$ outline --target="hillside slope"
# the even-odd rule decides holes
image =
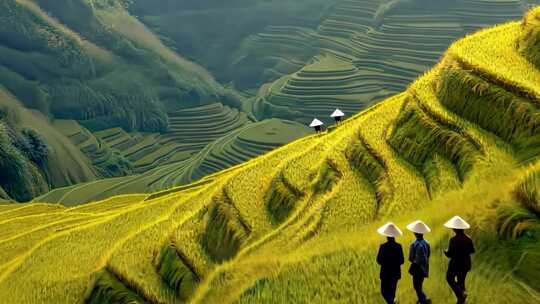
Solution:
[[[0,198],[11,199],[19,201],[27,201],[50,190],[51,188],[64,187],[72,184],[91,181],[95,179],[97,175],[88,158],[79,151],[69,140],[54,129],[40,112],[26,109],[15,97],[10,94],[0,85],[0,167],[2,172],[0,176]]]
[[[436,62],[451,41],[462,34],[494,22],[517,18],[528,1],[515,0],[493,1],[463,1],[433,2],[423,0],[405,1],[296,1],[231,1],[226,6],[213,0],[172,2],[165,0],[157,1],[135,0],[124,7],[101,4],[92,7],[86,2],[75,1],[66,7],[45,1],[38,1],[42,10],[48,11],[60,21],[97,44],[104,42],[98,34],[105,26],[113,29],[110,39],[135,41],[167,57],[175,50],[210,68],[223,81],[232,81],[234,86],[252,88],[245,91],[241,109],[235,94],[226,94],[224,102],[213,98],[202,105],[182,105],[183,109],[164,108],[158,120],[143,116],[142,120],[157,126],[159,121],[167,121],[168,131],[160,131],[154,128],[142,132],[115,120],[103,124],[101,119],[54,123],[59,131],[69,137],[91,160],[101,177],[115,177],[113,179],[56,190],[40,198],[51,203],[78,204],[105,198],[109,195],[156,191],[192,182],[200,177],[249,159],[287,142],[282,140],[277,143],[264,126],[275,124],[264,119],[278,117],[306,124],[315,116],[330,123],[328,114],[337,107],[348,113],[354,113],[379,100],[403,89],[414,78]],[[299,124],[283,123],[275,126],[279,133],[292,134],[288,139],[295,139],[309,131]],[[247,144],[234,139],[238,133],[250,133]],[[281,77],[278,81],[262,85],[256,97],[252,86]],[[245,78],[255,83],[245,85],[238,78]],[[80,20],[71,16],[81,14],[86,17]],[[155,35],[139,23],[139,18]],[[213,19],[223,20],[218,23],[208,22]],[[133,173],[141,175],[118,178]],[[252,124],[256,119],[254,115],[263,121]],[[98,191],[104,184],[107,191]]]
[[[307,133],[307,129],[301,125],[309,122],[313,116],[326,116],[337,107],[350,114],[401,90],[414,78],[436,62],[439,56],[453,39],[484,25],[517,17],[525,5],[536,1],[515,0],[493,1],[402,1],[374,0],[230,1],[226,4],[212,0],[171,2],[167,0],[94,1],[74,0],[63,3],[40,0],[10,0],[1,2],[0,57],[0,83],[28,108],[38,110],[57,121],[53,124],[59,132],[69,137],[90,161],[99,178],[116,178],[102,181],[113,194],[154,191],[187,183],[270,150],[287,142],[280,139],[278,144],[265,126],[274,125],[279,132],[290,133],[289,141]],[[75,186],[86,190],[61,189],[47,196],[47,200],[56,201],[60,192],[70,191],[72,197],[79,203],[107,197],[97,193],[88,194],[87,184]],[[234,139],[241,132],[250,134],[247,143]],[[203,66],[211,70],[228,88],[223,88]],[[276,118],[300,122],[296,124],[263,120]],[[30,199],[46,190],[44,186],[40,191],[30,191]],[[235,87],[244,89],[241,96],[235,91]],[[155,174],[157,170],[171,174]]]
[[[267,26],[289,26],[316,27],[321,19],[338,0],[299,0],[295,1],[283,0],[266,1],[262,0],[232,0],[225,2],[210,0],[202,0],[198,1],[188,0],[175,1],[163,0],[135,0],[130,2],[128,9],[132,14],[138,16],[142,22],[159,35],[168,46],[212,71],[220,81],[227,82],[234,81],[235,85],[240,88],[255,87],[259,85],[260,78],[258,74],[269,64],[273,61],[272,57],[279,58],[289,49],[296,49],[296,55],[307,61],[314,55],[312,50],[306,48],[297,50],[294,44],[284,45],[280,48],[269,47],[267,52],[261,48],[259,52],[251,54],[251,62],[244,64],[236,64],[234,56],[236,51],[242,46],[245,39],[264,30]]]
[[[169,165],[196,167],[196,157],[215,140],[225,140],[254,120],[239,109],[241,105],[240,97],[216,82],[211,74],[200,66],[186,59],[165,45],[160,38],[126,10],[126,1],[91,1],[77,0],[64,3],[36,0],[9,0],[0,2],[0,84],[5,92],[19,101],[17,112],[39,111],[44,116],[40,120],[49,135],[48,141],[63,142],[68,148],[57,148],[54,154],[71,161],[75,152],[80,164],[68,163],[71,171],[66,173],[67,166],[53,164],[43,171],[31,164],[25,166],[23,175],[1,185],[6,186],[19,184],[21,194],[0,194],[21,201],[29,200],[49,190],[104,178],[126,176],[136,173],[145,173],[161,165]],[[257,138],[265,148],[249,155],[254,156],[276,146],[271,139]],[[305,134],[306,128],[296,124],[289,124],[293,139]],[[246,159],[241,151],[232,155],[236,160],[206,171],[215,171]],[[72,151],[75,145],[81,151]]]
[[[128,140],[130,147],[120,152],[128,159],[141,156],[139,160],[134,161],[136,171],[140,169],[143,173],[122,177],[111,178],[55,189],[35,199],[36,201],[52,203],[60,203],[67,206],[82,204],[108,198],[114,195],[136,193],[150,193],[163,190],[197,181],[204,176],[223,170],[275,149],[312,132],[309,128],[297,123],[276,119],[269,119],[254,123],[246,123],[238,128],[228,132],[221,126],[211,123],[211,129],[204,128],[199,124],[195,125],[188,129],[183,129],[184,132],[198,134],[199,143],[194,142],[162,144],[170,142],[172,134],[159,135],[154,133],[146,135],[139,141]],[[212,130],[222,134],[213,140],[208,140],[214,135]],[[161,165],[150,169],[146,163],[157,163]],[[119,134],[124,134],[116,129],[104,132]],[[201,143],[205,145],[201,148],[195,147]],[[188,118],[183,124],[192,123]],[[123,140],[130,136],[122,136],[119,141]],[[172,146],[172,151],[168,148]],[[166,155],[161,159],[161,155]]]
[[[466,34],[487,26],[520,18],[526,5],[537,1],[504,0],[490,1],[451,0],[447,1],[412,0],[346,0],[339,1],[327,11],[315,27],[299,25],[293,26],[268,26],[261,32],[247,37],[231,59],[232,69],[238,73],[250,73],[250,79],[260,79],[261,83],[273,82],[260,89],[255,99],[254,111],[258,117],[278,117],[306,123],[314,116],[326,118],[328,112],[333,110],[336,104],[349,112],[356,112],[373,103],[404,90],[410,82],[436,64],[442,54],[453,41]],[[305,57],[306,52],[312,55]]]
[[[0,83],[29,108],[40,110],[44,114],[63,119],[76,119],[92,130],[122,126],[125,130],[164,131],[168,129],[167,110],[202,104],[223,97],[224,90],[205,69],[183,58],[165,46],[158,37],[125,10],[123,1],[89,1],[77,0],[64,3],[36,0],[8,0],[0,2]]]
[[[374,228],[390,218],[401,226],[419,217],[434,228],[428,238],[433,247],[432,272],[425,288],[436,303],[454,303],[444,280],[445,260],[442,253],[450,234],[441,224],[458,212],[473,224],[472,234],[478,248],[469,282],[470,303],[537,303],[540,298],[540,242],[539,196],[540,190],[539,136],[540,122],[540,69],[527,58],[537,59],[540,8],[530,12],[524,23],[515,22],[482,31],[457,42],[448,50],[439,65],[412,84],[407,91],[368,109],[325,133],[304,138],[244,164],[202,179],[197,183],[149,195],[126,195],[72,208],[40,203],[25,205],[0,205],[0,297],[23,303],[72,303],[84,300],[88,303],[261,303],[320,302],[375,303],[379,301],[375,252],[380,239]],[[399,296],[403,303],[414,303],[411,280],[406,276],[400,285]],[[408,235],[399,241],[409,242],[412,236]]]

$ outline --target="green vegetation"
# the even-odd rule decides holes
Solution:
[[[132,291],[121,282],[119,278],[116,277],[111,273],[104,269],[98,276],[94,288],[88,298],[85,302],[90,304],[107,303],[113,304],[114,303],[147,303],[142,298]]]
[[[92,160],[92,165],[97,169],[100,176],[103,177],[111,177],[124,176],[132,173],[133,167],[132,163],[117,151],[112,148],[106,143],[97,138],[89,131],[73,120],[56,120],[53,124],[56,128],[72,141],[76,146]]]
[[[230,259],[235,256],[249,234],[249,229],[239,216],[238,212],[232,204],[229,198],[225,196],[209,207],[206,229],[201,239],[202,245],[212,259],[219,263]]]
[[[55,128],[64,135],[56,140],[66,143],[66,135],[71,141],[69,154],[74,155],[73,144],[83,152],[72,158],[81,162],[70,167],[45,163],[46,170],[39,168],[45,187],[28,191],[24,201],[35,197],[50,189],[54,191],[42,198],[50,202],[61,200],[69,205],[107,198],[116,194],[156,191],[188,183],[264,153],[306,134],[308,130],[300,125],[308,122],[315,116],[332,125],[327,115],[337,107],[351,114],[404,89],[408,83],[436,62],[448,44],[458,37],[484,26],[522,16],[522,5],[537,1],[514,0],[492,1],[414,1],[364,0],[328,1],[318,0],[230,1],[225,5],[218,1],[182,1],[156,0],[104,1],[71,0],[63,4],[42,0],[8,0],[0,3],[0,84],[27,108],[37,110],[52,121]],[[437,192],[442,175],[432,172],[456,170],[461,181],[470,162],[453,155],[425,159],[419,169],[428,181],[430,192]],[[534,44],[536,12],[528,14],[520,40],[519,58],[529,43]],[[528,143],[515,139],[513,145],[528,146],[521,157],[525,162],[536,154],[537,139],[530,137]],[[386,182],[378,183],[369,178],[378,198],[391,189]],[[36,178],[27,165],[24,178]],[[89,181],[71,188],[57,188]],[[531,115],[523,119],[534,118],[534,109],[529,109]],[[518,132],[535,132],[533,128]],[[106,179],[93,183],[96,177]]]
[[[95,178],[95,174],[91,169],[86,158],[66,139],[53,129],[43,117],[22,107],[18,100],[7,93],[0,86],[0,197],[4,199],[11,199],[22,202],[30,200],[48,191],[50,187],[65,186],[70,183],[77,182],[84,182]]]
[[[34,202],[26,205],[0,204],[0,297],[28,303],[121,302],[177,303],[348,302],[373,303],[379,300],[375,252],[383,239],[375,233],[376,227],[390,219],[402,227],[416,217],[424,220],[434,231],[427,236],[432,246],[431,273],[425,287],[431,298],[439,303],[453,303],[453,297],[444,280],[447,260],[442,253],[452,232],[442,226],[455,213],[465,217],[472,225],[471,233],[477,248],[468,282],[470,303],[535,303],[540,297],[539,239],[540,229],[538,202],[540,165],[535,150],[526,145],[516,145],[516,139],[523,143],[537,135],[526,130],[531,127],[527,109],[535,108],[539,69],[521,56],[516,42],[524,31],[520,23],[514,22],[477,33],[453,44],[439,65],[412,84],[408,90],[364,111],[345,121],[331,131],[302,138],[250,161],[205,177],[195,183],[151,194],[123,195],[101,200],[83,192],[107,191],[138,180],[111,179],[51,192],[43,197],[74,205],[77,197],[94,197],[98,201],[74,207]],[[523,119],[515,119],[509,127],[517,132],[504,132],[492,121],[515,113],[509,95],[523,110]],[[451,83],[458,96],[471,96],[471,108],[494,104],[474,116],[463,111],[448,90]],[[405,275],[399,286],[399,300],[405,303],[416,301],[410,277]],[[160,172],[165,166],[143,178],[159,180],[172,172]],[[414,238],[410,232],[399,240],[404,246]],[[470,78],[489,87],[481,91],[482,86],[467,85]],[[439,77],[452,69],[457,70],[447,77]],[[470,67],[461,70],[456,60]]]
[[[469,171],[480,154],[475,144],[462,135],[463,131],[452,125],[446,125],[444,122],[436,121],[418,107],[414,102],[408,101],[403,108],[389,139],[389,144],[403,157],[420,171],[424,168],[429,158],[434,157],[436,153],[446,158],[455,166],[461,180],[465,180],[465,175]]]
[[[491,131],[512,144],[519,150],[529,155],[527,149],[538,145],[538,132],[540,125],[538,106],[532,103],[528,99],[479,77],[473,73],[467,73],[461,68],[449,68],[442,71],[440,77],[446,79],[441,81],[440,98],[445,101],[446,106],[460,115],[474,121],[487,130]],[[466,87],[470,90],[457,89]]]
[[[538,236],[540,232],[540,217],[538,211],[538,194],[540,190],[539,183],[539,172],[537,168],[532,170],[518,184],[513,191],[512,196],[505,202],[500,202],[501,205],[497,214],[496,228],[499,234],[503,236],[507,246],[512,246],[514,250],[511,253],[511,259],[518,262],[513,270],[516,275],[534,289],[539,291],[540,285],[540,269],[538,262],[540,255],[538,240]]]
[[[225,91],[205,70],[177,55],[162,44],[160,40],[134,17],[128,14],[120,3],[76,0],[65,4],[47,1],[8,0],[0,3],[0,69],[1,73],[0,82],[29,108],[37,109],[45,114],[64,119],[77,119],[92,131],[119,126],[129,131],[135,130],[161,132],[167,130],[168,125],[166,112],[171,109],[204,103],[224,95]]]
[[[260,44],[255,55],[238,51],[239,45],[248,45],[252,39],[251,35],[255,35],[269,28],[279,29],[281,26],[314,27],[320,22],[320,18],[325,15],[327,9],[338,1],[308,0],[289,1],[285,0],[268,1],[260,0],[249,1],[241,0],[233,0],[226,3],[212,0],[197,1],[137,0],[131,2],[128,8],[134,15],[140,16],[142,22],[163,37],[167,45],[208,68],[223,82],[234,81],[237,86],[243,88],[254,88],[261,84],[274,79],[274,75],[263,75],[261,71],[277,66],[281,72],[290,73],[301,67],[312,55],[313,51],[305,48],[305,44],[293,43],[280,45],[279,52],[270,43],[271,49]]]
[[[216,111],[224,120],[218,122],[233,126],[241,123],[245,125],[212,141],[211,140],[222,132],[219,125],[214,124],[212,118],[208,117],[208,126],[202,130],[201,142],[186,144],[182,138],[183,134],[196,133],[197,129],[191,120],[187,118],[177,134],[181,138],[177,141],[171,138],[175,134],[128,134],[118,129],[112,129],[94,133],[114,149],[118,150],[126,158],[134,163],[136,171],[140,170],[144,173],[119,178],[107,179],[56,189],[40,197],[36,200],[67,205],[79,204],[111,197],[115,195],[122,194],[160,191],[176,186],[189,183],[208,175],[241,163],[263,154],[311,132],[308,128],[297,123],[275,119],[266,120],[255,123],[248,123],[235,111],[220,112]],[[195,153],[205,140],[209,141],[203,149]],[[186,154],[174,152],[174,148],[187,150]],[[153,169],[146,170],[146,163],[151,163]],[[162,165],[157,167],[156,162]],[[172,153],[169,147],[173,147]],[[159,155],[165,155],[162,159]],[[171,158],[167,159],[170,154]]]
[[[531,172],[519,185],[515,190],[514,194],[516,199],[527,209],[534,213],[540,213],[540,184],[539,186],[540,178],[540,171],[535,172]]]
[[[286,181],[282,174],[276,177],[272,185],[271,191],[267,191],[269,196],[267,205],[268,211],[273,220],[274,224],[278,224],[284,221],[292,212],[295,207],[297,201],[301,200],[302,193],[298,190],[288,183]]]
[[[0,123],[0,166],[1,170],[0,178],[0,182],[3,194],[3,198],[12,198],[21,201],[28,201],[33,197],[49,189],[44,178],[39,171],[38,166],[46,157],[47,153],[47,149],[42,140],[36,136],[28,137],[27,134],[35,134],[35,132],[30,133],[28,130],[19,131],[4,123]],[[37,144],[39,148],[44,148],[43,153],[39,153],[38,158],[34,160],[33,154],[28,153],[32,150],[32,144]]]
[[[199,281],[200,280],[194,271],[192,266],[189,265],[186,258],[180,255],[174,246],[170,245],[162,249],[159,268],[159,273],[171,288],[184,300],[188,300],[194,292]]]
[[[540,43],[540,33],[538,30],[538,28],[540,9],[536,8],[529,11],[525,17],[522,25],[523,29],[523,33],[519,41],[519,50],[521,54],[534,64],[538,66],[540,65],[540,54],[538,50],[538,46]]]
[[[381,206],[384,200],[389,198],[392,194],[391,184],[389,182],[387,172],[387,166],[382,158],[377,153],[374,149],[368,146],[365,139],[360,134],[358,140],[352,141],[351,145],[346,149],[345,155],[352,167],[360,173],[362,178],[364,178],[368,180],[376,197],[377,207]]]
[[[338,105],[348,113],[354,113],[371,104],[405,89],[412,80],[435,64],[448,45],[457,38],[482,27],[522,17],[524,1],[425,1],[421,0],[405,1],[366,1],[352,0],[338,2],[330,7],[315,27],[307,25],[266,27],[263,32],[249,36],[237,52],[239,60],[233,61],[238,65],[243,65],[243,59],[264,57],[269,66],[259,65],[262,69],[258,73],[265,76],[265,82],[274,81],[261,89],[257,95],[254,110],[258,117],[279,117],[307,123],[315,116],[325,117]],[[287,50],[291,46],[305,49],[314,56],[304,59]]]

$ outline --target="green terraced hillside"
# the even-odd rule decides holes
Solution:
[[[131,162],[136,173],[143,173],[160,165],[184,161],[195,155],[212,142],[250,123],[245,113],[218,103],[197,107],[192,107],[168,113],[169,128],[167,132],[161,133],[144,133],[136,132],[128,133],[120,128],[113,128],[95,132],[94,135],[112,148],[119,151],[121,155]],[[263,142],[265,137],[260,137]]]
[[[265,85],[259,92],[255,101],[254,111],[258,117],[279,117],[307,123],[315,116],[324,117],[335,108],[336,102],[354,113],[368,105],[401,91],[414,79],[436,63],[443,52],[452,41],[479,28],[493,24],[521,18],[524,8],[529,2],[515,0],[493,1],[428,1],[418,0],[412,1],[344,0],[331,7],[317,28],[287,27],[269,27],[261,33],[250,36],[237,52],[238,58],[250,58],[258,55],[272,57],[281,56],[287,61],[294,61],[294,65],[285,65],[278,61],[266,60],[269,64],[261,66],[262,83],[281,77],[270,85]],[[304,62],[298,57],[282,51],[282,45],[292,45],[309,50],[317,57]],[[232,64],[243,65],[242,60],[236,59]],[[301,69],[302,62],[307,63]]]
[[[210,0],[199,1],[139,0],[122,1],[74,0],[63,2],[39,0],[7,0],[0,3],[0,84],[28,108],[38,110],[54,122],[57,130],[72,141],[90,161],[92,174],[83,179],[70,177],[57,184],[41,178],[39,190],[32,190],[25,200],[50,189],[99,178],[118,177],[147,173],[162,166],[175,169],[175,176],[162,185],[172,186],[190,182],[207,174],[257,155],[277,146],[271,138],[256,137],[257,147],[248,153],[236,148],[236,134],[252,123],[255,130],[268,119],[277,118],[307,124],[315,115],[329,124],[328,114],[338,107],[350,115],[386,97],[403,90],[410,81],[434,64],[449,44],[458,37],[490,24],[518,18],[526,5],[535,2],[520,0],[476,1],[303,0],[250,1],[236,0],[226,3]],[[291,126],[291,139],[304,134],[306,129],[294,124],[285,124],[278,127]],[[152,187],[136,189],[141,192],[162,189]]]
[[[182,152],[174,152],[171,158],[162,162],[160,166],[146,170],[142,173],[124,177],[103,179],[73,186],[56,189],[36,199],[38,201],[53,203],[59,203],[69,206],[104,199],[118,194],[141,193],[148,193],[168,189],[176,186],[188,184],[205,176],[247,161],[252,158],[261,155],[312,132],[306,127],[297,123],[276,119],[271,119],[253,123],[249,123],[209,143],[202,149],[196,153],[187,155]],[[150,138],[150,145],[158,149],[153,153],[141,155],[158,155],[162,153],[166,154],[169,145],[173,145],[181,150],[187,147],[180,143],[164,145],[159,142],[165,135],[150,134],[142,139]],[[128,159],[130,155],[126,154],[131,148],[118,151]],[[143,144],[139,143],[132,146],[141,148]],[[182,160],[176,159],[179,157],[187,157]],[[106,134],[99,132],[100,136]],[[204,184],[204,180],[199,182]]]
[[[263,67],[275,63],[276,69],[290,73],[292,67],[295,71],[314,55],[314,50],[304,47],[310,43],[307,39],[301,43],[283,43],[277,48],[270,45],[261,44],[257,51],[244,57],[236,52],[249,36],[264,31],[266,27],[294,26],[299,27],[299,36],[311,28],[316,27],[329,8],[339,1],[333,0],[275,0],[271,1],[261,0],[230,0],[226,2],[211,0],[194,1],[190,0],[175,1],[163,0],[135,0],[130,2],[128,10],[159,35],[168,46],[212,71],[220,81],[225,82],[232,80],[240,87],[256,87],[260,84],[259,73]],[[309,33],[305,37],[309,39]]]
[[[376,228],[389,219],[402,226],[419,217],[432,227],[433,232],[426,236],[432,245],[431,272],[424,289],[436,303],[455,303],[444,277],[447,261],[443,254],[451,233],[442,223],[458,213],[472,224],[470,232],[477,248],[468,282],[469,303],[538,303],[540,298],[540,157],[540,71],[537,60],[540,11],[539,7],[530,12],[525,22],[513,22],[479,32],[453,44],[436,67],[412,83],[407,90],[363,111],[331,130],[300,139],[274,151],[230,169],[205,177],[196,183],[150,194],[129,194],[70,208],[57,204],[0,205],[0,298],[22,303],[289,303],[377,303],[381,301],[378,289],[379,270],[375,261],[377,247],[384,239],[376,233]],[[399,286],[398,297],[401,303],[416,303],[411,278],[405,274]],[[414,237],[407,232],[399,241],[407,245]],[[57,194],[65,199],[75,199],[68,190]],[[239,147],[249,137],[248,133],[237,138]],[[107,185],[101,185],[92,191],[106,190]],[[87,184],[88,192],[97,184]]]
[[[120,128],[112,128],[92,133],[73,120],[56,120],[53,125],[67,137],[92,160],[93,165],[104,179],[53,190],[37,199],[51,203],[56,202],[67,205],[84,203],[120,194],[153,192],[191,183],[205,176],[241,163],[270,151],[289,142],[312,132],[309,128],[298,123],[277,119],[268,119],[258,122],[250,121],[245,113],[217,103],[204,106],[184,109],[169,113],[170,131],[161,134],[155,133],[126,132]]]
[[[67,136],[78,149],[77,157],[82,157],[79,165],[71,164],[74,172],[85,166],[85,173],[73,173],[59,181],[51,179],[67,174],[62,166],[49,166],[48,171],[37,174],[33,164],[28,165],[19,181],[27,184],[28,195],[10,195],[17,200],[28,200],[51,189],[100,178],[117,177],[144,173],[161,165],[173,165],[192,168],[189,174],[183,174],[183,169],[176,172],[185,182],[193,181],[193,176],[201,177],[201,172],[210,172],[246,160],[246,156],[258,155],[286,142],[275,143],[273,138],[255,138],[258,146],[247,153],[240,148],[231,153],[228,149],[220,148],[224,155],[216,155],[221,161],[212,160],[213,164],[200,169],[203,149],[215,151],[210,144],[218,140],[230,142],[248,124],[256,122],[252,116],[239,110],[242,106],[242,97],[218,83],[208,71],[183,57],[167,45],[165,39],[150,30],[127,10],[129,3],[122,1],[89,1],[77,0],[64,3],[38,0],[8,0],[0,3],[0,85],[21,102],[20,107],[39,111],[52,122],[59,132],[57,141],[65,141]],[[290,126],[291,140],[305,134],[306,129],[297,124],[284,124]],[[250,127],[257,129],[271,122],[264,122]],[[36,189],[28,189],[32,183],[37,184]],[[150,191],[146,187],[136,191]],[[2,197],[11,197],[6,193],[2,192]],[[59,150],[59,157],[65,151]]]
[[[112,146],[98,138],[88,130],[80,125],[76,120],[55,120],[52,125],[60,132],[67,137],[92,161],[92,165],[97,168],[101,177],[122,176],[132,173],[133,169],[133,165],[119,153]]]
[[[338,107],[346,113],[356,113],[359,109],[369,105],[363,102],[365,96],[369,95],[374,99],[381,98],[386,95],[388,91],[381,91],[376,82],[366,82],[366,75],[350,62],[342,61],[331,56],[323,56],[315,58],[313,63],[306,66],[296,73],[290,76],[286,76],[275,82],[262,87],[259,93],[264,98],[258,98],[255,102],[253,108],[262,117],[268,116],[289,117],[302,122],[309,122],[314,116],[329,123],[334,120],[328,116]]]

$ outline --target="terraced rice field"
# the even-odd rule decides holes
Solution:
[[[370,94],[374,97],[384,95],[376,83],[371,83],[365,80],[365,74],[350,62],[341,60],[331,56],[323,56],[315,58],[313,63],[306,66],[298,72],[284,77],[261,90],[268,92],[256,99],[254,108],[263,112],[262,116],[268,115],[293,118],[297,121],[307,122],[316,117],[330,124],[333,120],[329,116],[337,107],[346,113],[355,113],[368,105],[361,102],[363,96]],[[295,106],[290,107],[293,101]]]
[[[218,103],[180,110],[169,114],[169,131],[163,134],[155,133],[128,133],[120,128],[112,128],[92,133],[73,120],[55,120],[55,127],[69,138],[92,160],[94,165],[98,167],[106,166],[107,161],[111,158],[111,153],[118,153],[133,164],[134,173],[143,173],[160,165],[187,161],[198,153],[210,143],[226,135],[251,123],[247,118],[246,114]]]
[[[160,165],[188,160],[213,141],[224,136],[229,133],[250,123],[245,114],[218,103],[197,107],[189,108],[169,113],[169,131],[163,134],[152,133],[148,134],[129,134],[118,128],[97,132],[96,136],[106,142],[112,147],[120,151],[122,155],[134,163],[136,172],[143,173]]]
[[[329,124],[334,122],[328,116],[336,107],[348,114],[355,113],[375,102],[404,89],[410,81],[434,64],[446,48],[455,38],[488,24],[519,17],[523,10],[523,1],[459,1],[446,5],[412,5],[406,1],[393,7],[380,1],[343,0],[331,7],[317,27],[308,22],[294,26],[270,26],[263,32],[252,36],[242,43],[234,60],[237,65],[267,65],[268,61],[275,63],[265,71],[264,80],[279,79],[262,87],[255,97],[251,91],[247,96],[254,101],[245,106],[245,111],[254,113],[259,119],[282,118],[306,124],[315,116]],[[130,164],[103,175],[117,176],[135,173],[153,177],[137,191],[157,190],[193,181],[205,175],[246,160],[279,145],[256,138],[256,145],[240,145],[237,135],[249,129],[258,130],[258,126],[248,126],[252,123],[244,113],[218,103],[206,105],[168,113],[169,129],[167,133],[128,133],[118,128],[107,129],[93,134],[76,125],[61,127],[72,140],[91,158],[95,167],[104,168],[126,160]],[[296,125],[292,134],[307,134]],[[116,182],[102,181],[111,187],[116,190]],[[170,173],[155,175],[157,171]],[[85,202],[87,196],[79,198]],[[130,193],[123,190],[116,193]]]
[[[189,143],[192,150],[197,151],[204,147],[210,142],[246,125],[249,121],[246,114],[217,103],[206,106],[182,110],[169,114],[170,125],[168,134],[164,136],[164,140],[174,141],[185,144]]]
[[[470,303],[536,303],[540,297],[540,247],[537,239],[540,228],[537,210],[540,169],[538,145],[539,111],[538,68],[523,58],[516,45],[528,28],[515,22],[478,33],[454,44],[435,68],[413,83],[408,90],[362,112],[330,131],[304,138],[241,165],[202,179],[198,183],[148,195],[126,195],[73,208],[39,203],[22,206],[0,205],[0,262],[0,297],[26,303],[172,303],[324,303],[335,302],[374,303],[380,300],[375,253],[382,238],[374,233],[377,226],[390,219],[401,226],[419,217],[434,229],[427,236],[432,245],[431,268],[425,289],[434,302],[447,304],[455,302],[444,280],[447,259],[442,255],[451,233],[441,225],[456,212],[470,221],[473,228],[470,232],[477,245],[473,270],[467,279]],[[416,300],[409,275],[404,275],[397,297],[406,304]],[[414,237],[408,232],[400,241],[406,245]]]
[[[133,162],[135,168],[135,172],[143,172],[156,167],[161,164],[168,161],[180,161],[188,159],[191,155],[190,153],[182,153],[180,145],[173,143],[160,144],[161,135],[157,133],[128,133],[120,128],[113,128],[94,133],[95,135],[114,149],[118,150],[126,158]]]
[[[275,76],[278,80],[262,89],[257,98],[255,111],[259,117],[281,117],[306,123],[315,116],[330,112],[339,104],[354,111],[401,91],[415,78],[434,65],[451,42],[465,34],[493,24],[521,18],[528,2],[516,0],[490,1],[457,1],[430,3],[419,1],[400,1],[390,5],[382,1],[345,0],[338,2],[324,18],[317,29],[292,27],[272,28],[249,39],[240,50],[239,54],[257,54],[262,46],[266,46],[266,53],[261,53],[262,58],[273,49],[284,57],[294,58],[296,64],[284,69],[270,66],[264,73]],[[302,46],[317,57],[302,61],[307,65],[298,69],[301,58],[279,50],[283,44]],[[324,73],[305,78],[321,62],[333,62],[335,69],[327,68]],[[357,68],[346,75],[342,75],[343,65],[351,65]]]
[[[120,153],[114,148],[82,126],[76,120],[54,120],[53,126],[76,145],[92,162],[93,166],[98,169],[99,173],[104,177],[123,175],[131,173],[131,165],[126,165],[118,164],[118,160]]]
[[[276,119],[270,119],[260,122],[247,124],[209,143],[197,153],[192,154],[186,160],[174,160],[180,152],[176,152],[168,161],[153,169],[149,169],[142,173],[124,177],[100,180],[91,183],[81,184],[69,187],[56,189],[38,198],[39,201],[68,205],[79,204],[107,198],[115,195],[158,191],[181,185],[188,184],[205,176],[244,162],[250,159],[268,152],[289,142],[313,132],[309,128],[297,123]],[[169,140],[168,135],[162,135],[161,140]],[[104,132],[99,135],[108,134]]]

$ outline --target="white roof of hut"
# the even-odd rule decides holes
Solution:
[[[324,125],[324,123],[316,118],[311,122],[310,127],[315,127]]]
[[[346,115],[339,109],[336,109],[331,115],[330,117],[334,118],[337,117],[342,117]]]

